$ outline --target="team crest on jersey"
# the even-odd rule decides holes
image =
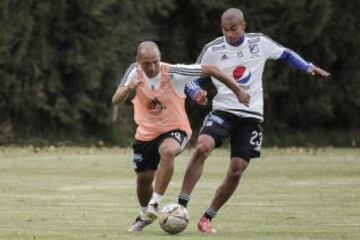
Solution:
[[[237,66],[233,71],[233,78],[246,90],[244,87],[249,81],[251,77],[251,73],[249,69],[243,66]]]
[[[249,47],[250,53],[254,54],[259,52],[259,48],[257,44],[249,44]]]
[[[248,41],[248,43],[255,43],[260,41],[260,37],[253,37],[255,38],[250,38]]]

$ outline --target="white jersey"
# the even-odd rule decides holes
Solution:
[[[202,73],[202,69],[201,65],[197,64],[186,65],[184,64],[177,64],[175,65],[169,65],[169,75],[171,80],[174,84],[175,89],[177,94],[180,96],[184,95],[185,85],[201,77]],[[129,66],[124,75],[121,79],[119,85],[122,86],[126,86],[133,80],[137,77],[136,64],[134,63]],[[153,78],[147,78],[146,74],[144,76],[147,81],[152,89],[158,89],[160,82],[160,74]]]
[[[220,37],[206,45],[197,60],[197,63],[214,65],[221,69],[229,76],[234,78],[240,85],[251,97],[249,108],[239,102],[233,92],[223,84],[214,78],[212,80],[218,92],[213,101],[213,109],[227,111],[242,117],[252,118],[256,118],[263,121],[263,94],[262,77],[265,64],[268,59],[278,59],[286,49],[266,36],[261,34],[247,33],[244,37],[244,41],[238,46],[233,46],[227,43],[224,37]]]

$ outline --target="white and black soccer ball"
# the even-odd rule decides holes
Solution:
[[[182,206],[176,203],[172,203],[165,205],[161,210],[159,214],[159,223],[161,228],[166,232],[172,234],[176,234],[181,232],[185,230],[189,221],[189,215],[185,207]]]

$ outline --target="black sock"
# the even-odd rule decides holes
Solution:
[[[209,207],[205,212],[203,216],[211,221],[216,215],[217,214],[214,210]]]
[[[178,204],[179,204],[185,207],[186,208],[188,204],[188,203],[190,200],[190,195],[189,195],[185,193],[180,193],[178,197]]]

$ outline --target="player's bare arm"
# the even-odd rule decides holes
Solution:
[[[250,95],[241,89],[234,79],[232,79],[229,77],[218,68],[212,65],[202,65],[203,72],[203,76],[212,76],[218,80],[223,83],[230,89],[233,91],[240,103],[242,103],[247,106],[249,106],[250,99]]]
[[[112,98],[113,105],[114,104],[118,104],[118,105],[123,103],[130,94],[132,92],[135,90],[139,83],[139,81],[133,80],[128,85],[124,86],[119,86],[116,91]]]

